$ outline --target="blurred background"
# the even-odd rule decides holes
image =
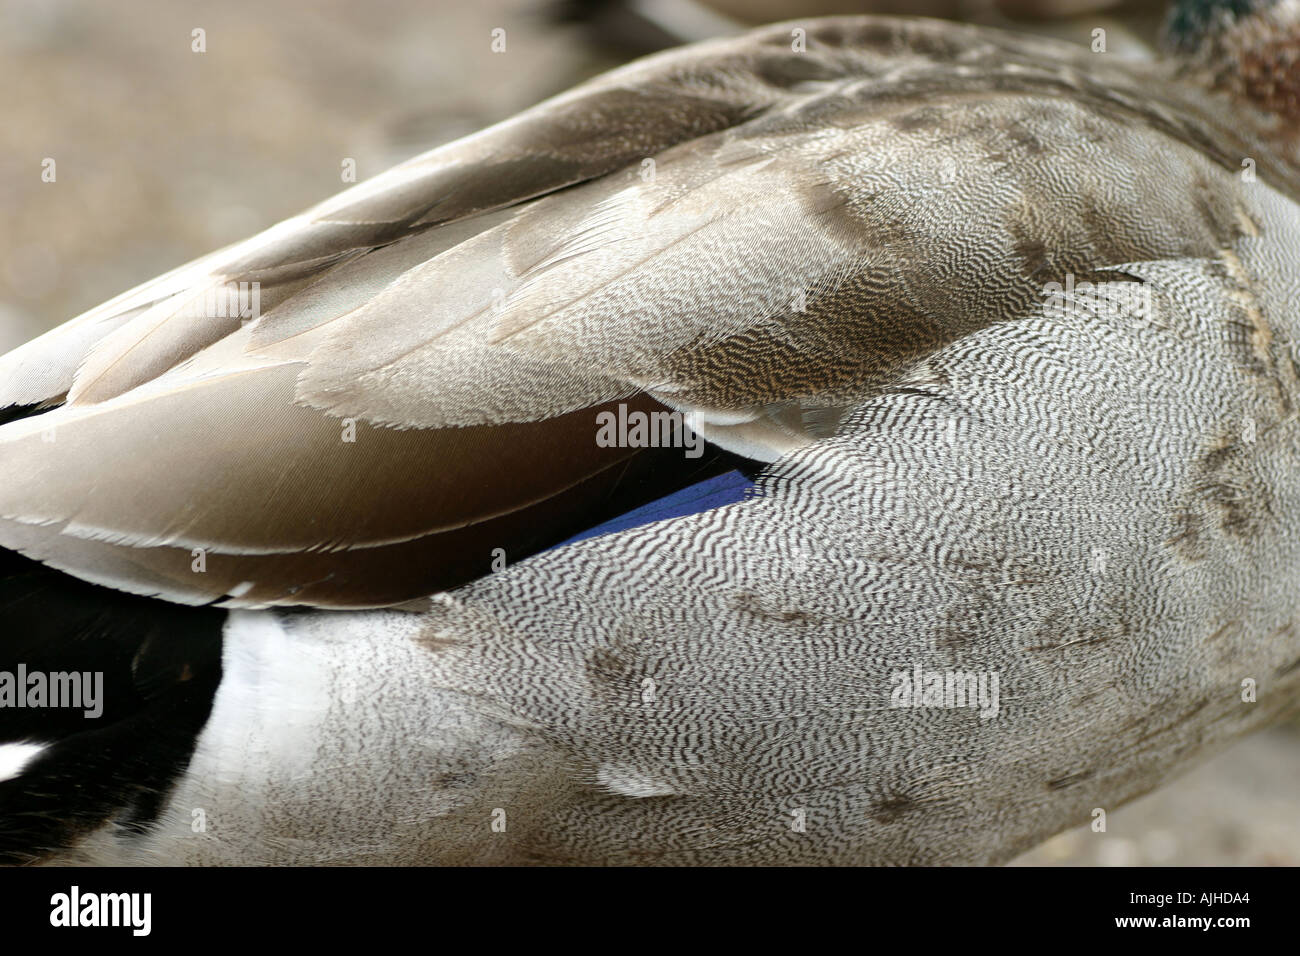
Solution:
[[[481,128],[620,62],[680,42],[741,31],[750,24],[825,14],[863,12],[925,14],[1047,33],[1086,43],[1097,26],[1107,29],[1108,53],[1146,57],[1157,35],[1163,4],[1149,0],[708,0],[708,6],[689,0],[474,0],[333,0],[271,4],[258,0],[0,0],[0,353],[155,275],[261,230],[343,189],[342,163],[354,159],[358,182],[424,150]],[[1300,865],[1300,727],[1294,723],[1247,739],[1172,785],[1109,814],[1107,834],[1094,834],[1086,827],[1060,835],[1016,862],[1036,864],[1141,865]],[[492,52],[492,30],[505,30],[505,53]],[[41,179],[45,159],[55,160],[53,183]],[[205,52],[195,52],[195,30],[201,30]]]

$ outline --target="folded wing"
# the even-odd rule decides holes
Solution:
[[[63,406],[0,428],[0,543],[98,583],[181,601],[359,607],[399,603],[486,574],[498,554],[511,561],[717,470],[719,458],[596,440],[601,412],[676,413],[722,450],[769,463],[834,431],[845,409],[886,388],[925,386],[927,354],[981,328],[1030,314],[1050,283],[1139,260],[1216,257],[1257,226],[1234,172],[1244,144],[1232,129],[1204,143],[1194,106],[1145,94],[1146,67],[1104,66],[1070,47],[939,24],[853,19],[813,22],[806,53],[791,49],[789,26],[653,58],[608,75],[496,127],[411,161],[251,240],[154,281],[0,359],[0,402]],[[253,318],[195,307],[216,287],[258,282],[263,313]]]

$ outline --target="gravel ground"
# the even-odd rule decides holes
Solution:
[[[401,159],[501,119],[607,66],[596,55],[577,55],[576,28],[550,29],[530,7],[506,0],[454,3],[328,0],[298,5],[231,0],[182,4],[159,0],[0,0],[0,222],[0,349],[11,347],[143,280],[264,228],[342,189],[343,159],[354,159],[360,181]],[[506,53],[490,52],[490,30],[506,28]],[[43,159],[56,160],[56,182],[41,182]],[[206,53],[192,52],[192,30],[206,30]]]
[[[592,48],[577,28],[548,26],[532,5],[511,0],[479,0],[475,3],[323,0],[307,5],[240,0],[178,4],[171,0],[0,0],[0,222],[0,352],[141,281],[298,212],[342,188],[341,163],[352,157],[361,180],[423,149],[487,125],[611,65],[614,55]],[[1107,833],[1068,831],[1016,861],[1018,865],[1300,864],[1300,728],[1293,724],[1254,736],[1164,788],[1109,814]],[[507,52],[493,55],[489,36],[497,26],[506,29]],[[192,30],[205,29],[207,53],[192,52]],[[56,182],[41,182],[42,160],[56,160]]]
[[[1300,729],[1293,723],[1252,736],[1156,791],[1108,814],[1106,833],[1093,833],[1088,825],[1062,833],[1014,861],[1012,865],[1191,866],[1300,866]]]

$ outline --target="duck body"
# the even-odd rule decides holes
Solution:
[[[35,412],[0,428],[0,546],[24,554],[19,572],[124,603],[141,619],[191,613],[192,648],[141,673],[136,715],[181,706],[166,694],[194,680],[187,741],[167,753],[167,773],[129,794],[130,775],[111,778],[76,820],[24,802],[27,825],[2,830],[11,859],[146,863],[994,863],[1151,789],[1195,760],[1293,709],[1300,676],[1299,316],[1300,172],[1268,121],[1184,81],[1170,65],[1122,63],[1066,45],[933,21],[839,18],[784,25],[647,59],[393,171],[257,238],[133,292],[2,359],[9,404]],[[635,402],[681,414],[710,445],[702,460],[592,449],[598,411]],[[739,461],[755,481],[743,499],[563,544],[575,531],[724,471]],[[88,761],[75,729],[45,736],[25,726],[0,801],[33,800]],[[248,324],[180,310],[196,288],[262,280],[266,312]],[[933,676],[981,688],[975,704],[924,696]],[[121,639],[146,661],[146,626]]]

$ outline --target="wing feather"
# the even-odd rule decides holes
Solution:
[[[498,547],[513,560],[706,472],[675,449],[600,448],[595,414],[622,401],[643,412],[675,410],[725,450],[771,462],[835,432],[847,411],[885,389],[923,382],[927,357],[986,326],[1038,313],[1048,284],[1146,260],[1229,262],[1244,276],[1280,267],[1255,249],[1277,206],[1300,196],[1300,180],[1240,123],[1184,96],[1158,66],[1113,62],[1059,43],[925,21],[852,18],[805,22],[807,51],[791,48],[791,24],[651,58],[599,78],[488,130],[416,158],[262,234],[146,284],[0,359],[0,404],[68,403],[0,428],[0,543],[98,583],[182,601],[358,607],[400,603],[485,573]],[[193,308],[216,288],[261,282],[261,315],[215,315]],[[1247,189],[1236,175],[1241,155],[1256,157],[1263,182]]]

